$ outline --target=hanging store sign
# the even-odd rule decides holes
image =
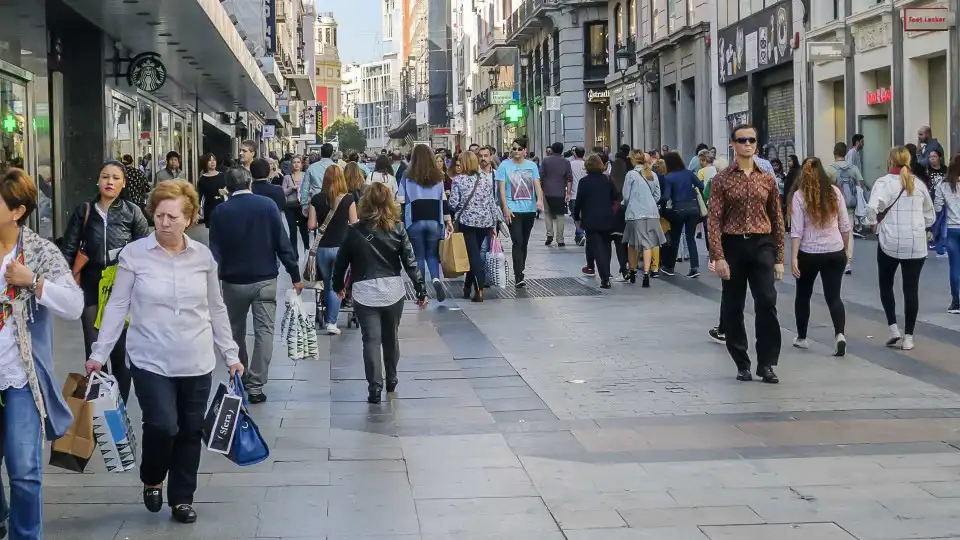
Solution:
[[[602,102],[604,103],[609,102],[610,96],[610,92],[607,88],[603,90],[588,90],[587,96],[587,100],[591,102]]]
[[[940,31],[946,31],[951,29],[955,24],[955,17],[948,7],[942,6],[940,7],[908,8],[903,8],[903,28],[905,32]]]
[[[509,90],[494,90],[490,92],[489,103],[493,105],[504,105],[509,103],[514,100],[514,92]]]
[[[160,59],[159,53],[148,52],[142,53],[129,60],[127,74],[128,83],[132,86],[147,92],[154,92],[160,89],[165,83],[167,76],[167,69]]]
[[[866,103],[869,105],[877,105],[892,102],[893,98],[893,87],[891,86],[888,88],[881,88],[874,91],[866,91]]]
[[[547,96],[545,99],[545,107],[547,111],[557,111],[561,110],[561,100],[560,96]]]
[[[793,61],[793,25],[792,0],[785,0],[718,31],[719,79],[722,85],[750,74]]]
[[[261,134],[263,139],[272,139],[276,137],[276,133],[275,129],[276,129],[274,125],[264,125]]]
[[[277,30],[276,7],[276,0],[264,0],[265,30],[264,28],[266,56],[273,56],[277,49]]]
[[[844,42],[807,42],[807,57],[809,62],[826,62],[844,59],[850,55],[850,48],[845,45]]]

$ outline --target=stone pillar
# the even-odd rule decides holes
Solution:
[[[560,34],[560,88],[561,108],[564,124],[562,129],[564,146],[568,147],[573,145],[582,146],[586,144],[585,118],[586,114],[586,97],[583,84],[584,62],[584,31],[582,26],[573,24],[569,13],[554,12],[550,15]]]

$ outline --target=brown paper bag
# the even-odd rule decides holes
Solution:
[[[76,472],[83,472],[96,447],[93,427],[94,405],[86,400],[87,376],[75,373],[70,373],[67,378],[62,393],[72,413],[74,419],[72,424],[64,436],[53,442],[50,460],[50,465]]]
[[[466,247],[465,239],[463,233],[454,233],[447,238],[442,240],[441,239],[439,253],[444,277],[455,277],[464,274],[470,270],[470,265]]]

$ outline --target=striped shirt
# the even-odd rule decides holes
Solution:
[[[831,186],[836,194],[838,205],[836,216],[830,218],[825,227],[818,227],[814,225],[806,211],[803,195],[800,191],[795,192],[792,200],[791,213],[791,238],[799,239],[800,245],[800,251],[807,253],[833,253],[844,249],[843,234],[850,232],[852,228],[842,193],[836,186]]]

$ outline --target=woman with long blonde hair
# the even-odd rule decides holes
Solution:
[[[910,171],[911,154],[904,146],[897,146],[890,151],[888,164],[890,173],[878,179],[872,188],[867,206],[867,222],[874,225],[880,241],[877,254],[880,297],[890,330],[886,345],[909,350],[914,348],[913,334],[919,307],[919,286],[920,276],[928,250],[925,230],[935,222],[934,206],[925,184]],[[902,335],[897,324],[893,289],[895,276],[898,266],[903,268],[902,284],[905,308],[905,327]]]
[[[343,171],[344,177],[346,181],[348,191],[354,198],[355,202],[359,202],[365,188],[365,178],[362,170],[358,162],[349,161]]]
[[[332,281],[334,262],[347,231],[348,225],[357,221],[357,206],[353,195],[351,195],[343,172],[339,166],[330,166],[325,171],[321,191],[311,198],[308,216],[308,229],[316,232],[316,237],[310,251],[316,250],[316,268],[318,277],[322,278],[324,289],[323,293],[326,310],[326,318],[323,329],[330,335],[340,335],[337,322],[341,300],[333,293]]]
[[[634,149],[629,157],[634,168],[626,173],[622,193],[626,224],[623,236],[628,252],[628,281],[635,284],[640,256],[642,253],[643,267],[642,287],[646,288],[650,286],[650,270],[652,262],[652,250],[659,247],[666,240],[660,224],[658,203],[660,198],[659,180],[648,163],[648,154]]]
[[[380,403],[384,382],[388,393],[395,392],[398,383],[397,370],[400,355],[398,331],[406,293],[400,271],[404,270],[412,282],[417,296],[417,303],[422,309],[428,302],[423,276],[418,267],[409,237],[401,219],[400,209],[394,200],[394,194],[386,184],[374,183],[369,186],[359,204],[359,221],[348,228],[333,267],[331,291],[335,291],[341,300],[345,295],[346,269],[351,268],[352,293],[356,314],[360,322],[365,373],[368,384],[368,403]]]
[[[801,173],[795,189],[789,196],[791,223],[791,250],[792,273],[796,280],[795,314],[798,335],[794,340],[794,347],[808,349],[807,332],[810,315],[810,302],[817,275],[820,275],[825,299],[829,310],[835,333],[835,347],[834,356],[844,356],[847,347],[844,335],[845,321],[845,312],[840,293],[846,260],[846,249],[849,244],[852,226],[847,213],[843,195],[827,174],[820,159],[813,156],[804,161]]]

